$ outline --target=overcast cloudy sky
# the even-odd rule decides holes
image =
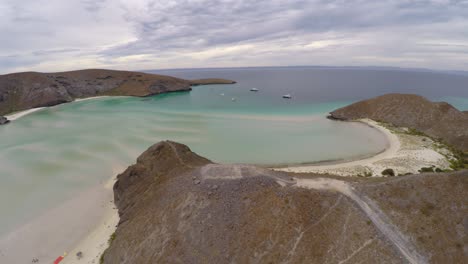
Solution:
[[[280,0],[49,0],[0,0],[0,73],[31,70],[44,71],[54,71],[86,68],[147,69],[206,67],[269,66],[299,65],[362,66],[370,65],[431,68],[435,69],[468,70],[468,0],[453,1],[445,0]]]

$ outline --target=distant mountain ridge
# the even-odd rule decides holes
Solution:
[[[464,152],[468,152],[468,117],[467,112],[460,111],[451,105],[445,102],[432,102],[421,96],[412,94],[387,94],[378,97],[358,102],[336,110],[330,113],[330,118],[341,120],[353,120],[367,118],[378,121],[386,122],[401,127],[406,127],[415,129],[432,137],[440,139],[454,147]]]
[[[191,90],[191,85],[210,84],[231,84],[236,82],[223,79],[205,79],[192,81],[168,76],[128,71],[120,71],[100,69],[88,69],[83,70],[64,72],[50,73],[28,72],[16,73],[0,75],[0,115],[4,115],[12,112],[30,109],[31,108],[56,105],[62,103],[70,102],[77,98],[83,98],[95,96],[111,95],[130,96],[148,96],[162,93],[180,91],[187,91]]]

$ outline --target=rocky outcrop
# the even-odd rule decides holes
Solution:
[[[468,152],[468,115],[464,112],[458,110],[449,104],[444,102],[432,102],[419,95],[405,94],[388,94],[371,99],[358,102],[336,110],[330,113],[330,118],[340,120],[352,120],[366,118],[390,123],[396,126],[412,128],[424,133],[434,138],[440,139],[452,146],[464,152]]]
[[[233,81],[218,79],[211,79],[191,81],[168,76],[126,71],[119,71],[95,69],[53,73],[47,73],[29,72],[0,75],[0,114],[5,114],[37,107],[49,106],[72,101],[76,98],[81,98],[105,95],[148,96],[163,93],[179,91],[190,91],[192,84],[216,84],[233,83]]]
[[[6,117],[0,116],[0,125],[3,125],[9,123],[9,121]]]
[[[120,221],[113,240],[103,256],[104,263],[324,263],[403,263],[415,261],[438,263],[458,263],[464,260],[464,231],[466,227],[465,200],[464,193],[468,185],[466,171],[453,174],[428,174],[394,178],[368,179],[347,177],[345,180],[321,175],[293,175],[245,165],[219,165],[195,154],[188,147],[174,142],[166,141],[152,146],[137,159],[137,163],[118,176],[114,189],[115,201],[119,211]]]

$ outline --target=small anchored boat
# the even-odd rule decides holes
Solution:
[[[234,96],[233,98],[230,99],[233,101],[233,102],[237,100]]]
[[[286,99],[290,99],[293,97],[289,94],[284,95],[282,97]]]
[[[256,88],[251,88],[250,91],[254,92],[258,92],[259,90]]]

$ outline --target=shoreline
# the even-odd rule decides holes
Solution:
[[[34,108],[17,112],[9,114],[10,115],[5,115],[5,116],[9,121],[13,121],[30,114],[43,109],[48,108],[46,107],[37,107],[39,108]]]
[[[38,259],[40,263],[51,263],[58,257],[67,254],[61,263],[77,263],[76,253],[81,251],[83,256],[79,263],[99,263],[100,254],[108,247],[107,241],[116,228],[119,218],[114,202],[112,185],[115,181],[115,173],[111,179],[104,183],[98,183],[80,192],[72,198],[34,218],[29,222],[13,230],[0,238],[0,263],[30,263],[34,259]]]
[[[13,121],[33,113],[41,110],[57,106],[59,105],[71,103],[84,101],[112,97],[118,97],[116,96],[94,96],[96,97],[80,98],[74,99],[73,101],[60,104],[52,106],[39,107],[11,113],[5,116],[9,121]],[[125,96],[120,96],[123,97]]]
[[[261,164],[249,164],[251,165],[268,169],[277,170],[277,169],[290,168],[304,167],[313,166],[328,166],[335,165],[346,164],[357,161],[366,160],[381,154],[388,150],[388,145],[384,149],[376,153],[359,155],[354,157],[338,159],[323,160],[319,161],[308,162],[294,163],[268,164],[265,165]],[[356,122],[358,121],[353,121]]]
[[[283,167],[280,168],[274,167],[270,169],[295,173],[312,173],[336,175],[341,176],[382,177],[383,170],[387,169],[391,169],[395,171],[395,176],[408,173],[417,174],[421,168],[434,166],[443,170],[450,170],[450,163],[447,158],[454,154],[447,149],[438,145],[431,139],[425,136],[408,134],[406,128],[393,128],[392,130],[377,122],[369,119],[361,119],[353,122],[361,122],[378,130],[387,137],[388,147],[383,151],[370,157],[343,162],[339,161],[328,163],[300,165]]]
[[[105,96],[98,96],[82,98],[77,98],[71,102],[69,103],[78,102],[85,101],[89,100],[100,99],[112,97],[126,97],[124,96],[109,96],[103,95]]]
[[[363,164],[380,160],[386,158],[390,157],[396,153],[400,147],[400,142],[398,137],[384,127],[380,125],[376,122],[372,120],[368,119],[363,119],[355,121],[346,121],[349,122],[358,122],[364,124],[377,130],[384,135],[387,141],[385,149],[376,154],[364,155],[364,159],[362,156],[345,160],[336,160],[313,163],[297,165],[292,165],[284,167],[269,167],[275,170],[279,170],[283,171],[300,173],[305,172],[312,172],[318,170],[323,170],[344,167]]]
[[[100,257],[109,246],[108,242],[110,238],[115,231],[120,220],[118,212],[115,205],[113,197],[112,197],[112,201],[106,204],[105,208],[103,210],[103,215],[93,228],[88,232],[85,237],[79,240],[71,249],[61,263],[64,264],[68,263],[72,264],[77,262],[93,264],[94,263],[99,263]],[[113,186],[117,178],[114,177],[108,181],[104,187],[106,190],[110,190],[113,196]],[[78,253],[82,252],[82,257],[78,259]]]

